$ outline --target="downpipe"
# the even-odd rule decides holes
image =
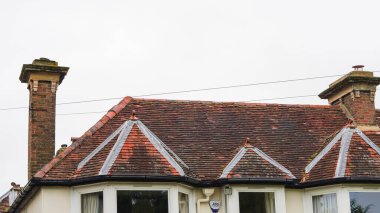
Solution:
[[[203,194],[207,197],[203,199],[198,199],[197,202],[197,213],[201,213],[200,211],[200,207],[201,203],[208,202],[210,201],[210,197],[213,195],[214,191],[214,189],[213,189],[207,188],[209,189],[202,189]]]

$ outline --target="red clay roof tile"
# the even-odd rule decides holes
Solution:
[[[304,174],[304,169],[318,150],[322,149],[326,144],[326,139],[346,124],[347,118],[339,106],[267,104],[243,103],[226,102],[180,101],[145,99],[134,99],[127,97],[105,115],[93,128],[77,140],[54,160],[34,176],[46,179],[70,179],[84,177],[97,176],[101,166],[107,157],[116,139],[109,144],[81,169],[77,171],[77,165],[121,125],[129,119],[131,110],[136,110],[138,118],[184,162],[189,168],[185,173],[202,180],[217,180],[224,168],[236,154],[236,148],[241,145],[242,136],[249,136],[262,151],[289,170],[298,178],[302,178]],[[339,143],[312,169],[309,180],[316,180],[334,177],[334,170],[330,166],[339,152]],[[273,168],[267,167],[270,171],[259,174],[255,172],[260,166],[251,162],[259,162],[258,157],[248,152],[247,160],[243,160],[238,166],[234,172],[239,172],[240,176],[275,177]],[[123,148],[122,155],[116,161],[116,167],[112,167],[111,171],[125,175],[135,174],[141,172],[131,170],[135,166],[126,160],[130,150]],[[132,133],[137,136],[131,142],[138,152],[151,156],[151,148],[145,147],[146,152],[142,152],[144,147],[136,144],[138,140],[144,144],[144,140],[140,138],[139,133]],[[158,162],[157,168],[162,166],[162,174],[168,174],[173,171],[170,167],[166,167],[159,156],[153,155],[149,163]],[[351,167],[351,161],[357,159],[355,153],[362,153],[356,150],[346,165],[350,173],[354,174],[358,167]],[[377,143],[380,139],[375,133],[368,136]],[[148,172],[148,168],[145,174],[157,174],[153,172],[155,167],[151,167],[153,173]],[[358,170],[357,174],[365,174],[365,171]],[[366,158],[362,158],[361,164],[366,163]]]

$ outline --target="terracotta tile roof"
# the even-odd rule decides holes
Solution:
[[[250,178],[251,179],[295,179],[292,173],[280,164],[268,156],[266,154],[256,147],[253,147],[250,143],[248,138],[244,145],[226,167],[223,172],[220,178],[237,179],[241,178],[246,179]]]
[[[1,196],[0,199],[0,213],[3,213],[8,212],[9,206],[10,208],[9,197],[10,191],[8,191],[8,192]]]
[[[183,169],[180,164],[186,167],[188,166],[177,156],[139,120],[135,119],[136,120],[129,120],[124,123],[113,133],[77,165],[76,177],[103,175],[143,175],[157,176],[162,175],[166,176],[171,175],[175,176],[177,175],[184,176],[185,174]]]
[[[346,176],[365,177],[375,177],[380,178],[380,156],[378,152],[367,143],[362,138],[357,135],[353,136],[351,145],[348,154],[348,158],[346,170]],[[364,132],[365,135],[369,137],[369,139],[373,142],[378,146],[380,146],[380,136],[378,132]]]
[[[305,169],[306,174],[303,181],[315,181],[319,180],[346,177],[367,178],[380,178],[380,147],[379,149],[380,141],[380,132],[362,132],[360,129],[351,127],[345,127],[330,140],[329,140],[324,149],[317,153],[316,157],[311,162]]]
[[[241,146],[241,141],[249,136],[256,147],[299,179],[305,177],[305,168],[313,159],[334,137],[347,123],[347,118],[339,106],[264,104],[226,102],[182,101],[147,99],[136,99],[127,97],[114,107],[96,124],[62,153],[34,176],[46,180],[65,180],[86,177],[98,176],[119,135],[110,140],[105,146],[78,170],[78,165],[122,125],[129,120],[132,110],[136,110],[139,119],[167,148],[169,155],[183,168],[185,175],[203,181],[211,181],[219,179],[224,170],[234,157]],[[116,175],[127,176],[137,174],[165,176],[182,176],[161,154],[156,151],[142,131],[134,127],[109,171],[105,175],[109,176]],[[284,172],[266,161],[250,148],[230,172],[229,177],[234,178],[250,176],[260,178],[287,178]],[[305,179],[311,181],[335,177],[336,168],[340,147],[340,141],[319,161]],[[357,143],[361,146],[350,146],[352,156],[347,158],[346,175],[363,175],[367,172],[359,166],[369,162],[368,158],[359,155],[373,156],[367,145],[360,145],[359,139],[354,135],[352,145]],[[380,142],[377,133],[368,133],[368,137],[376,143]],[[373,157],[373,162],[369,163],[374,169],[377,164],[377,157]]]

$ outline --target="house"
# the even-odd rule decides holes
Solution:
[[[7,212],[14,201],[21,191],[21,189],[20,185],[13,182],[11,184],[12,188],[6,192],[6,193],[1,196],[0,197],[0,213]]]
[[[149,213],[206,213],[211,212],[234,213],[336,213],[358,212],[354,209],[367,208],[373,213],[380,212],[380,146],[379,111],[375,110],[374,98],[380,78],[374,77],[373,72],[363,71],[363,66],[353,66],[354,70],[332,83],[318,96],[329,101],[329,105],[301,105],[162,100],[127,97],[111,109],[93,126],[79,138],[74,138],[71,145],[63,148],[54,159],[55,110],[56,89],[62,82],[69,68],[59,66],[57,62],[42,58],[23,66],[20,78],[21,82],[27,83],[30,94],[28,157],[30,180],[10,208],[8,212],[43,213],[102,213],[140,212]]]

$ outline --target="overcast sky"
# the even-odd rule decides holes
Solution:
[[[94,99],[118,97],[233,85],[349,73],[352,65],[364,64],[368,70],[380,71],[380,56],[379,1],[327,0],[312,1],[298,0],[240,0],[236,1],[214,0],[171,1],[161,0],[117,1],[113,0],[59,1],[12,0],[0,2],[0,108],[28,106],[28,89],[18,79],[22,65],[30,63],[36,58],[45,57],[58,61],[60,65],[70,67],[69,73],[58,89],[57,103]],[[10,182],[14,181],[23,185],[27,183],[27,109],[14,110],[0,110],[0,195],[10,188]],[[167,95],[155,95],[150,98],[226,101],[241,101],[292,96],[320,94],[335,78],[323,79],[209,91]],[[56,136],[56,147],[63,143],[70,144],[70,136],[80,136],[101,117],[101,113],[76,115],[57,115]],[[117,100],[82,104],[63,105],[57,107],[57,114],[106,111],[119,101]],[[298,104],[328,104],[316,96],[305,98],[272,100],[267,102]]]

